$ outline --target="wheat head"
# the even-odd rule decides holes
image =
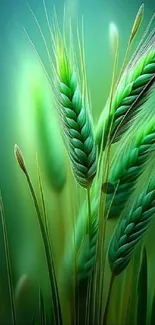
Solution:
[[[155,213],[155,176],[151,180],[141,194],[134,202],[132,207],[130,211],[121,218],[117,225],[112,237],[108,251],[108,255],[111,271],[114,275],[118,275],[126,268],[129,263],[136,245],[138,244],[148,229]]]
[[[150,156],[150,151],[155,143],[155,123],[154,118],[142,128],[140,130],[134,137],[135,139],[126,150],[122,152],[122,153],[114,162],[111,168],[109,178],[109,183],[114,185],[113,186],[116,190],[116,194],[113,193],[107,194],[107,202],[106,207],[107,205],[108,218],[114,218],[119,216],[123,209],[127,201],[135,186],[136,182],[141,174],[144,170],[144,167],[146,162]],[[115,195],[113,199],[113,194]]]
[[[97,126],[96,133],[96,143],[100,146],[102,138],[102,134],[104,131],[104,139],[103,148],[104,150],[107,140],[110,126],[111,124],[111,130],[110,139],[112,143],[117,142],[130,125],[132,121],[132,119],[136,116],[142,105],[147,99],[150,93],[150,90],[155,80],[155,52],[154,45],[151,45],[144,53],[135,63],[131,68],[126,70],[117,87],[112,101],[111,110],[110,114],[106,115],[104,111],[102,113]]]
[[[88,103],[85,99],[81,89],[77,71],[76,70],[75,63],[70,58],[62,38],[59,37],[56,42],[56,56],[57,66],[56,71],[57,77],[56,86],[58,102],[58,108],[60,112],[66,137],[68,147],[68,151],[70,158],[74,175],[77,181],[81,186],[85,188],[89,188],[95,175],[96,171],[96,149],[93,132],[92,123],[90,117]]]

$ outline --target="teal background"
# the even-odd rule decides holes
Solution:
[[[28,166],[33,176],[34,184],[36,177],[35,165],[36,167],[35,156],[36,149],[35,142],[35,136],[33,132],[33,125],[28,93],[29,85],[33,76],[38,69],[39,62],[35,53],[26,35],[23,30],[23,26],[30,36],[42,59],[48,71],[51,71],[42,39],[33,17],[24,0],[1,0],[0,3],[0,186],[4,202],[7,220],[10,248],[13,259],[15,283],[22,274],[26,272],[30,274],[36,278],[34,270],[38,270],[39,266],[38,254],[42,253],[42,248],[39,242],[39,233],[34,216],[34,210],[26,184],[23,176],[20,172],[14,157],[13,149],[16,142],[20,145],[24,153]],[[113,60],[109,38],[109,26],[110,22],[114,22],[118,28],[120,37],[119,66],[123,59],[129,35],[137,10],[141,4],[141,0],[133,1],[122,0],[117,1],[103,0],[74,0],[69,2],[67,0],[67,12],[72,16],[73,26],[77,18],[81,21],[82,14],[84,18],[85,51],[88,82],[92,98],[94,120],[96,121],[107,99],[110,88]],[[50,47],[50,38],[48,30],[42,0],[31,1],[29,3],[38,19]],[[63,14],[64,1],[56,1],[47,0],[46,3],[50,21],[52,21],[53,13],[53,6],[55,6],[59,21],[61,26]],[[145,9],[144,28],[155,10],[155,5],[154,1],[145,1]],[[5,266],[2,265],[0,270],[2,277],[5,272]],[[5,282],[0,290],[1,293],[5,287]],[[36,277],[40,277],[39,271]]]

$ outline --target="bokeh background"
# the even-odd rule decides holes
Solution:
[[[36,285],[40,278],[46,283],[46,276],[41,276],[46,273],[43,261],[43,254],[39,231],[36,222],[34,209],[24,177],[20,172],[14,157],[14,144],[18,143],[22,149],[34,184],[37,182],[35,153],[42,154],[38,146],[34,123],[34,112],[30,94],[30,86],[34,79],[40,80],[45,86],[47,82],[43,73],[37,56],[24,31],[25,28],[50,74],[50,68],[45,48],[34,18],[24,0],[0,0],[0,185],[6,213],[10,248],[14,272],[14,280],[16,284],[21,276],[27,277]],[[85,51],[88,82],[91,93],[94,121],[96,122],[100,113],[106,102],[110,88],[113,59],[109,39],[109,24],[114,21],[119,31],[120,37],[119,64],[121,64],[126,47],[130,31],[137,11],[142,2],[141,0],[66,0],[66,15],[72,16],[73,27],[77,19],[81,24],[81,17],[84,16]],[[28,0],[41,26],[49,47],[51,49],[50,37],[42,0]],[[53,17],[53,8],[55,7],[60,25],[62,24],[64,0],[46,0],[47,11],[51,22]],[[144,29],[155,10],[155,4],[153,0],[145,0],[145,6]],[[6,315],[7,293],[4,279],[0,286],[0,295],[3,301],[2,320]],[[0,263],[0,276],[5,279],[5,263]],[[36,296],[36,291],[30,283],[25,285],[31,287],[31,294]],[[51,215],[54,210],[51,203]],[[0,240],[2,249],[4,241]],[[4,256],[0,255],[3,262]]]

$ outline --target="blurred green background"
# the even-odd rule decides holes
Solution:
[[[40,257],[42,254],[42,246],[39,240],[39,232],[37,228],[34,209],[26,183],[22,174],[19,169],[15,160],[13,150],[15,142],[21,147],[27,162],[34,184],[36,184],[36,162],[35,153],[39,151],[34,124],[34,115],[30,93],[30,86],[33,81],[37,79],[46,84],[46,79],[41,70],[39,61],[23,29],[24,27],[32,40],[49,73],[50,73],[50,67],[43,42],[33,16],[24,0],[0,0],[0,7],[0,117],[0,186],[5,207],[11,254],[13,258],[14,274],[16,283],[21,275],[27,273],[31,278],[35,278],[36,284],[40,276]],[[88,83],[92,99],[94,120],[96,121],[107,99],[110,88],[113,61],[109,39],[109,26],[110,22],[114,22],[119,30],[120,38],[119,65],[121,63],[124,55],[131,27],[138,9],[142,2],[141,0],[132,1],[122,0],[66,0],[66,9],[67,15],[71,16],[73,21],[73,27],[77,19],[81,24],[81,17],[84,16],[84,28],[86,63]],[[37,17],[41,26],[49,47],[51,49],[50,37],[45,16],[43,4],[41,0],[30,0],[29,4]],[[52,22],[53,14],[53,7],[55,6],[59,22],[62,24],[64,1],[60,0],[46,0],[47,9],[50,21]],[[145,2],[145,14],[143,28],[145,27],[155,10],[155,5],[154,1],[149,0]],[[0,268],[1,276],[4,276],[5,270],[5,265],[1,264]],[[0,295],[5,287],[5,286],[5,281],[0,287]],[[1,248],[4,242],[1,240]],[[53,210],[51,206],[51,216]],[[43,272],[45,271],[42,263]]]

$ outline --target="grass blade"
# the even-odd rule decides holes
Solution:
[[[8,240],[7,230],[6,225],[6,221],[3,204],[1,194],[0,195],[0,211],[2,226],[3,236],[4,240],[5,254],[6,260],[7,274],[9,291],[11,307],[12,320],[12,324],[15,325],[16,325],[16,312],[15,307],[14,292],[12,276],[11,264],[10,259],[9,247]]]
[[[52,298],[52,303],[54,320],[54,324],[57,325],[62,325],[62,318],[61,309],[58,291],[57,283],[56,279],[54,263],[52,251],[48,236],[39,207],[36,195],[30,178],[28,173],[24,159],[24,158],[20,149],[16,144],[14,150],[14,151],[17,162],[18,162],[20,167],[24,173],[26,177],[26,178],[30,191],[34,204],[36,211],[39,225],[41,233],[44,246],[46,259],[48,268]]]

